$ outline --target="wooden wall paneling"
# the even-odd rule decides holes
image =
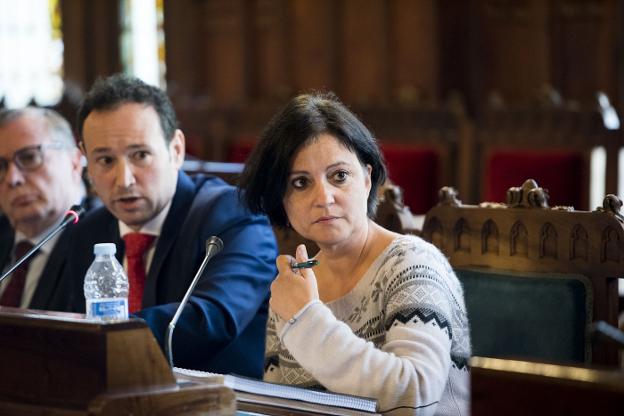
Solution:
[[[340,61],[338,91],[342,99],[347,103],[360,105],[377,104],[387,101],[389,88],[388,79],[388,53],[387,2],[380,0],[343,0],[340,4],[340,13],[341,31],[339,40],[340,46]]]
[[[616,0],[553,0],[552,19],[552,59],[553,84],[566,100],[574,100],[586,105],[595,102],[596,91],[604,91],[612,100],[616,95],[616,57],[615,53],[617,9]]]
[[[84,90],[90,82],[88,74],[91,61],[86,60],[87,38],[89,33],[84,31],[87,23],[84,18],[88,4],[82,1],[70,0],[61,0],[62,27],[64,47],[63,57],[64,61],[64,75],[65,81],[74,83]]]
[[[549,3],[542,0],[479,0],[477,41],[480,52],[480,66],[479,70],[482,84],[481,99],[487,99],[490,94],[496,92],[509,102],[528,102],[538,89],[546,84],[550,84],[549,19]],[[484,105],[483,100],[479,105]]]
[[[164,0],[164,18],[167,90],[175,101],[189,99],[194,96],[204,96],[208,94],[205,78],[206,66],[204,53],[198,53],[202,48],[203,40],[201,36],[201,13],[198,13],[198,3],[194,0]]]
[[[337,75],[339,46],[337,42],[340,26],[334,0],[317,0],[312,2],[308,0],[289,0],[290,13],[289,38],[290,50],[289,54],[291,59],[289,63],[294,91],[298,93],[314,90],[334,91],[337,86]]]
[[[208,81],[207,56],[204,52],[204,22],[202,10],[205,5],[194,0],[165,0],[164,7],[164,18],[167,91],[173,102],[178,118],[180,126],[186,137],[187,153],[196,157],[212,159],[218,157],[220,145],[222,141],[222,122],[216,114],[208,114],[212,99]]]
[[[64,80],[85,91],[88,90],[97,77],[110,75],[121,70],[119,47],[120,24],[119,19],[119,2],[104,0],[94,0],[90,1],[76,0],[62,0],[60,4],[62,17],[64,50]]]
[[[616,6],[615,41],[615,49],[614,53],[616,57],[615,59],[616,77],[616,94],[614,98],[614,105],[617,110],[621,118],[624,114],[624,0],[617,0]]]
[[[212,0],[203,2],[202,16],[203,22],[202,32],[203,49],[197,52],[205,55],[206,67],[207,87],[211,98],[216,106],[226,108],[240,105],[246,101],[249,95],[249,79],[250,63],[248,47],[249,36],[248,31],[250,27],[249,21],[248,2],[241,0]]]
[[[438,36],[438,3],[434,0],[424,0],[416,2],[411,0],[394,0],[389,3],[389,53],[388,68],[391,100],[405,104],[411,104],[421,102],[435,102],[439,96],[439,55],[441,51]]]
[[[478,101],[476,96],[480,89],[476,88],[479,77],[471,82],[471,78],[478,74],[478,70],[472,70],[473,66],[478,69],[479,62],[476,48],[477,44],[474,40],[477,25],[472,23],[476,16],[475,0],[466,0],[461,2],[453,1],[443,1],[437,2],[438,47],[438,62],[440,96],[446,98],[453,94],[461,96],[466,107],[466,112],[473,114]]]
[[[288,64],[289,47],[287,40],[287,25],[288,15],[287,4],[285,0],[254,0],[250,11],[251,21],[250,51],[251,57],[248,68],[251,81],[250,94],[254,100],[276,99],[285,101],[291,93],[291,70]]]

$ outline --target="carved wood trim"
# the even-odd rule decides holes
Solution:
[[[510,234],[510,255],[513,256],[517,255],[524,257],[528,257],[528,232],[526,227],[521,221],[517,221],[512,227]]]

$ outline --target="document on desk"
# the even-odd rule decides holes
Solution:
[[[241,392],[256,395],[303,402],[319,405],[330,406],[375,414],[377,402],[374,399],[356,396],[327,392],[308,389],[292,386],[266,382],[241,376],[231,375],[223,375],[212,373],[178,368],[174,368],[174,374],[178,379],[214,383],[221,383],[237,392]],[[250,399],[247,394],[243,398]]]

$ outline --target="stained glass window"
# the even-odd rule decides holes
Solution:
[[[63,90],[63,54],[62,25],[58,0],[0,0],[0,71],[0,99],[4,100],[4,106],[12,108],[25,106],[33,100],[36,104],[44,106],[54,105],[61,99]]]
[[[146,82],[156,86],[165,87],[165,48],[163,22],[163,0],[123,0],[121,4],[121,20],[122,24],[121,45],[122,64],[124,72],[138,77]]]

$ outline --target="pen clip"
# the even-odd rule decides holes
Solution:
[[[291,269],[296,270],[306,268],[311,268],[318,265],[319,261],[315,259],[311,259],[303,262],[291,264]]]

